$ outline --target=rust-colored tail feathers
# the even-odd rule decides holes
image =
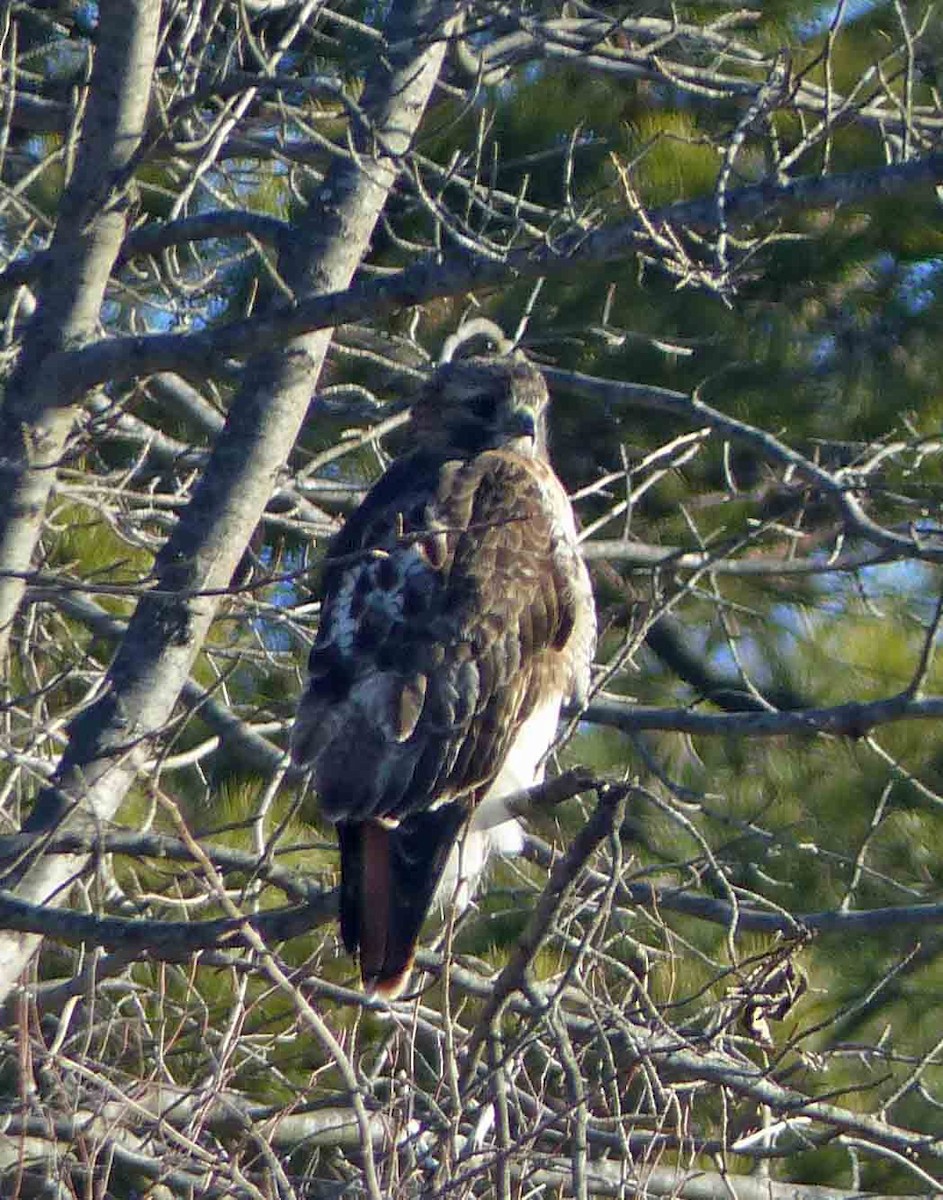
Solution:
[[[341,932],[346,949],[352,954],[359,951],[361,976],[366,989],[392,1000],[406,987],[420,932],[451,850],[467,815],[459,804],[448,804],[406,819],[396,826],[374,821],[338,823],[341,863]]]

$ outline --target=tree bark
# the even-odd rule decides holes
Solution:
[[[76,148],[75,167],[64,192],[59,217],[39,285],[39,302],[25,338],[21,356],[7,388],[0,425],[0,556],[6,572],[0,579],[0,663],[4,660],[33,553],[41,532],[47,501],[72,423],[76,387],[68,352],[94,337],[107,282],[126,235],[127,209],[123,172],[139,147],[146,120],[150,83],[154,70],[160,12],[160,0],[139,0],[131,6],[121,0],[102,0],[87,108]]]
[[[194,496],[155,563],[156,593],[140,600],[97,701],[69,725],[70,743],[52,783],[41,792],[26,828],[33,831],[69,826],[70,820],[106,822],[114,815],[148,752],[149,743],[169,718],[207,633],[219,599],[198,593],[227,586],[301,427],[324,360],[332,331],[301,335],[277,350],[259,354],[247,364],[242,383]],[[361,127],[353,137],[353,155],[337,159],[307,214],[283,247],[279,272],[298,297],[329,293],[346,287],[368,248],[372,231],[431,95],[445,52],[445,37],[457,8],[451,0],[401,0],[390,12],[384,33],[388,54],[379,58],[369,74],[361,104],[371,132]],[[17,895],[32,903],[57,903],[87,862],[85,855],[39,858],[18,880]],[[7,995],[38,943],[36,936],[8,932],[0,936],[0,1000]]]

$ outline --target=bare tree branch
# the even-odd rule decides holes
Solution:
[[[227,584],[267,501],[271,479],[293,444],[322,364],[330,337],[318,334],[285,347],[279,355],[263,354],[247,366],[244,384],[190,506],[157,561],[158,586],[172,593]],[[31,830],[55,827],[75,805],[105,821],[115,812],[135,775],[149,738],[162,727],[183,687],[214,613],[213,603],[145,598],[139,603],[99,701],[72,724],[70,744],[53,786],[40,795],[28,824]],[[396,161],[377,155],[364,143],[366,162],[338,161],[284,257],[284,273],[297,295],[346,287],[383,205],[397,168]],[[442,18],[442,8],[423,5],[393,8],[387,26],[407,43],[391,68],[378,62],[362,101],[394,153],[404,152],[428,101],[445,50],[440,42],[414,50],[411,40],[426,22]],[[18,893],[28,902],[62,898],[62,890],[81,868],[81,860],[67,857],[37,864],[19,884]],[[36,945],[35,940],[7,935],[0,940],[0,995],[5,996]]]
[[[292,308],[188,335],[162,334],[105,340],[73,352],[67,361],[73,397],[110,379],[121,381],[165,370],[198,377],[211,376],[218,358],[254,354],[271,345],[286,345],[293,338],[370,317],[376,318],[438,298],[507,286],[514,281],[554,275],[576,266],[616,261],[646,249],[652,231],[667,225],[702,232],[714,229],[717,217],[715,201],[711,198],[669,205],[646,216],[597,230],[578,228],[545,244],[510,250],[497,261],[468,253],[422,261],[382,279],[364,279],[345,289],[298,300]],[[730,191],[726,198],[726,217],[731,224],[782,217],[796,211],[838,204],[850,205],[878,197],[891,198],[943,180],[943,155],[931,155],[911,162],[826,176],[808,176],[782,183],[767,182]]]
[[[7,385],[0,434],[0,486],[6,500],[0,514],[0,559],[10,570],[28,568],[39,533],[48,495],[72,423],[71,405],[78,395],[69,384],[68,350],[90,339],[95,331],[105,288],[123,239],[127,217],[126,198],[122,192],[111,194],[114,182],[132,158],[142,136],[155,57],[160,5],[154,0],[137,0],[132,8],[105,0],[101,13],[102,34],[95,57],[85,117],[75,151],[75,167],[65,191],[40,293],[41,302],[30,325],[17,369]],[[0,581],[0,656],[3,660],[23,588],[22,582],[13,576]]]

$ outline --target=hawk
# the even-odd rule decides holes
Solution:
[[[337,825],[341,863],[340,925],[346,950],[358,954],[365,988],[393,999],[407,982],[420,929],[438,891],[446,901],[458,890],[469,893],[492,847],[520,850],[522,832],[501,800],[541,780],[563,700],[586,697],[595,642],[595,615],[589,577],[579,552],[573,513],[564,488],[549,464],[546,446],[547,388],[542,374],[520,355],[461,359],[439,366],[411,409],[412,449],[392,463],[330,545],[325,564],[320,625],[309,659],[309,681],[300,702],[290,744],[295,763],[310,771],[322,813]]]

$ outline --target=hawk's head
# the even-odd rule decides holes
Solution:
[[[475,357],[442,364],[412,406],[412,422],[415,435],[424,448],[440,450],[458,457],[471,457],[489,449],[510,448],[529,457],[546,456],[546,428],[545,417],[548,395],[544,376],[520,355],[500,358]]]

